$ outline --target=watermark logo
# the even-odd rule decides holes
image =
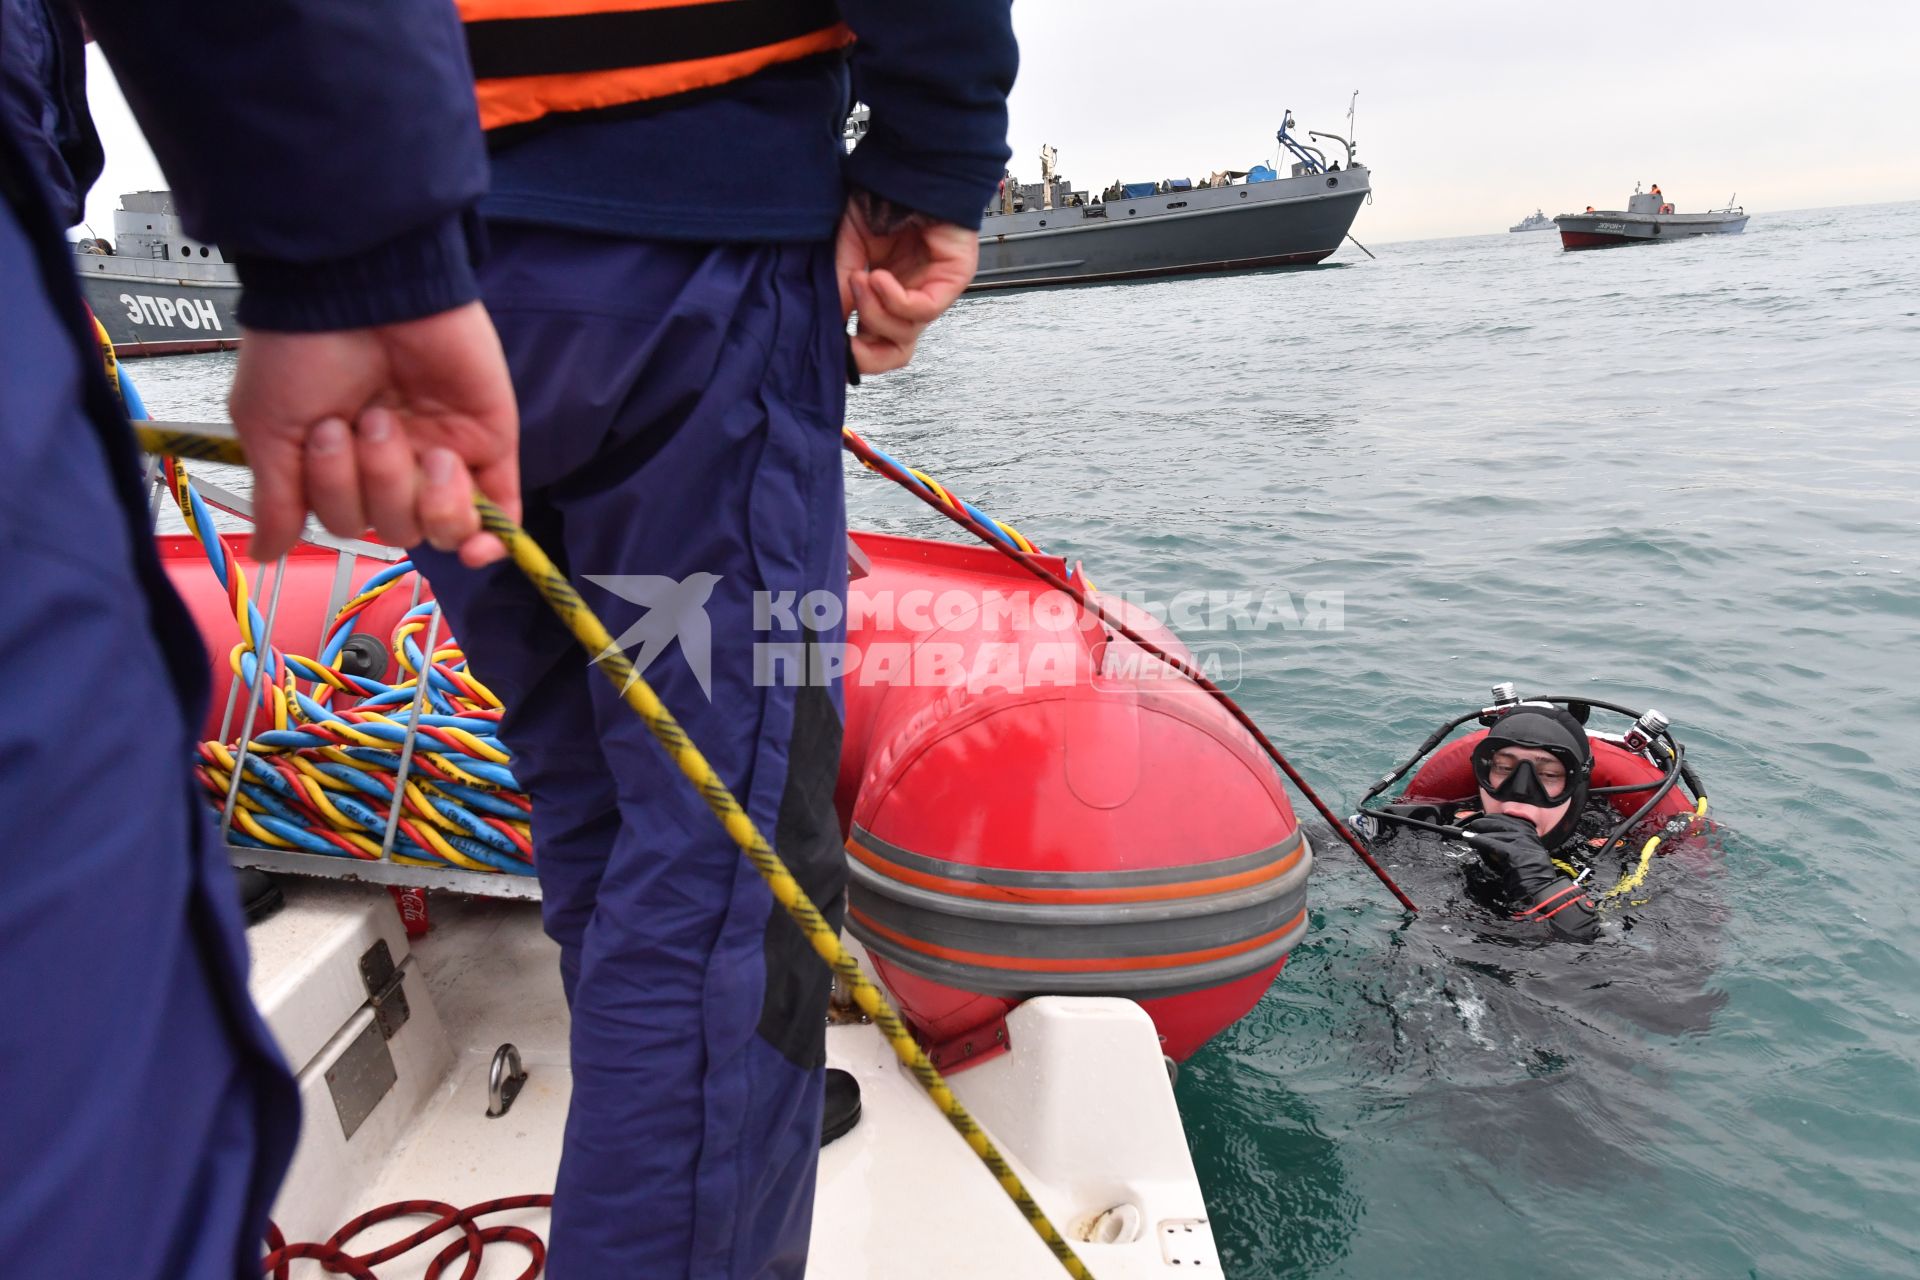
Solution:
[[[677,639],[684,657],[707,699],[711,700],[712,626],[705,607],[722,576],[698,571],[678,580],[660,575],[585,575],[587,581],[648,610],[592,661],[596,664],[638,647],[632,658],[632,671],[622,693]]]
[[[975,693],[1085,684],[1097,689],[1178,692],[1196,688],[1181,669],[1128,641],[1060,590],[952,589],[860,590],[844,595],[835,591],[753,593],[746,635],[724,635],[721,643],[751,648],[753,684],[762,687],[825,684],[963,687]],[[1167,597],[1128,591],[1100,597],[1107,614],[1178,652],[1183,645],[1188,666],[1224,690],[1240,686],[1247,643],[1269,632],[1344,630],[1344,592],[1318,590],[1295,594],[1279,590],[1185,591]],[[642,674],[676,642],[704,694],[711,700],[713,625],[707,609],[721,575],[695,572],[680,580],[658,575],[589,575],[586,580],[646,610],[595,662],[630,652],[635,674]],[[833,634],[844,627],[847,639],[827,642],[809,638]]]
[[[1185,673],[1160,658],[1124,641],[1112,642],[1090,677],[1091,687],[1098,689],[1118,690],[1125,689],[1170,692],[1200,691]],[[1225,692],[1239,688],[1243,674],[1244,652],[1238,643],[1221,641],[1196,641],[1189,645],[1185,664]]]
[[[1085,622],[1085,614],[1069,594],[1056,590],[1014,591],[911,588],[903,591],[852,591],[845,600],[836,591],[756,592],[753,603],[753,625],[757,632],[805,627],[819,633],[844,623],[851,633],[870,629],[928,634],[964,625],[1000,632],[1072,633]],[[1188,590],[1165,596],[1139,590],[1101,595],[1107,611],[1132,624],[1143,618],[1169,626],[1183,636],[1212,632],[1344,631],[1344,591],[1316,590],[1298,594],[1275,588],[1261,591]]]

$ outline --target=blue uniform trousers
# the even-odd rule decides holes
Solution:
[[[838,689],[788,661],[801,646],[836,643],[847,576],[840,443],[846,350],[828,246],[691,246],[495,223],[481,285],[509,358],[522,415],[525,523],[611,628],[668,706],[837,925],[847,876],[832,797],[840,740]],[[572,1020],[573,1095],[553,1214],[551,1275],[558,1279],[800,1276],[804,1269],[819,1135],[828,973],[687,781],[510,564],[474,573],[423,549],[423,562],[475,673],[508,702],[503,734],[534,803],[533,831],[547,930],[559,943]]]
[[[8,483],[0,512],[0,778],[0,1132],[0,1276],[207,1279],[257,1276],[261,1227],[293,1146],[298,1110],[292,1084],[247,996],[245,943],[236,892],[189,768],[204,710],[206,660],[191,620],[165,580],[151,541],[132,439],[117,413],[84,333],[69,255],[43,205],[17,181],[0,193],[0,434]]]

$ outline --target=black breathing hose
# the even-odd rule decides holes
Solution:
[[[1673,746],[1673,761],[1660,785],[1638,810],[1614,827],[1609,833],[1603,848],[1610,852],[1623,841],[1623,837],[1647,817],[1679,780],[1684,766],[1684,748],[1674,741]]]

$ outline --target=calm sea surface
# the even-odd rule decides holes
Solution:
[[[1429,913],[1409,920],[1348,852],[1322,836],[1310,936],[1258,1009],[1185,1066],[1177,1093],[1233,1277],[1867,1277],[1920,1275],[1920,976],[1915,839],[1920,755],[1920,203],[1778,214],[1760,211],[1741,237],[1565,255],[1550,234],[1509,234],[1341,251],[1341,265],[1302,271],[968,298],[926,339],[914,366],[854,391],[849,420],[881,447],[935,475],[1048,549],[1082,559],[1101,587],[1166,597],[1192,589],[1342,603],[1319,617],[1338,626],[1199,636],[1240,645],[1242,703],[1341,812],[1442,720],[1482,703],[1491,682],[1662,708],[1673,720],[1725,828],[1710,858],[1660,867],[1630,928],[1591,948],[1533,947],[1479,934],[1455,906],[1447,872],[1415,858],[1394,868]],[[217,414],[231,356],[135,365],[156,417]],[[878,478],[849,468],[856,525],[948,537],[952,530]]]

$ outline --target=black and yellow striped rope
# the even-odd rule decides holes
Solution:
[[[533,539],[492,502],[477,493],[473,497],[485,531],[501,539],[511,558],[601,669],[698,792],[818,954],[847,985],[857,1006],[879,1027],[895,1052],[1067,1272],[1078,1280],[1092,1280],[1091,1273],[1035,1201],[989,1137],[960,1102],[882,993],[868,978],[742,806],[577,592]],[[246,461],[239,441],[136,422],[132,424],[142,449],[153,454],[244,465]]]

